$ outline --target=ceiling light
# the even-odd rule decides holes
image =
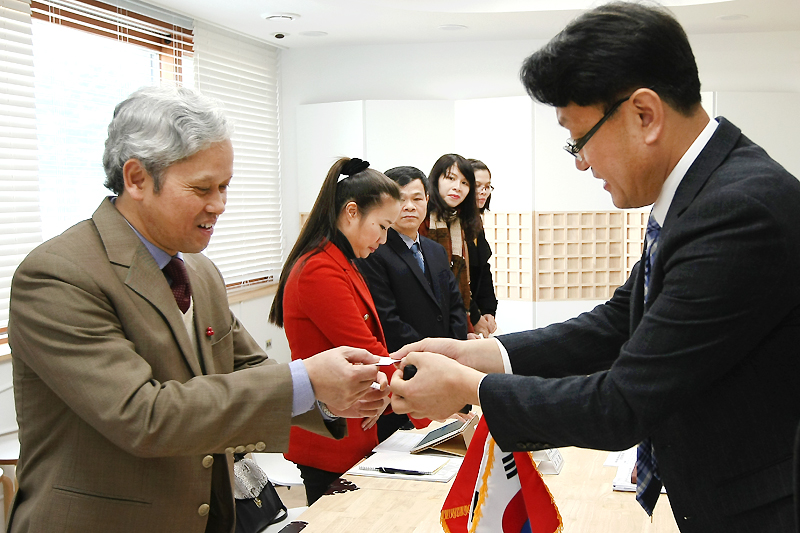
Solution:
[[[458,24],[445,24],[439,26],[439,29],[445,31],[458,31],[462,30],[467,29],[467,26]]]
[[[268,21],[277,22],[289,22],[301,17],[300,15],[292,13],[264,13],[260,16]]]

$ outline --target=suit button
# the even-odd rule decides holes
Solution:
[[[365,321],[369,319],[369,315],[367,314],[366,313],[363,317]]]
[[[204,516],[208,515],[210,509],[209,505],[204,503],[205,504],[200,505],[197,512],[200,516]]]
[[[249,445],[245,446],[245,451],[248,453],[255,451],[255,445],[251,444],[247,444]]]
[[[202,459],[202,464],[204,468],[209,468],[213,465],[214,461],[214,459],[212,455],[207,455]]]
[[[261,452],[265,450],[266,448],[266,444],[263,442],[257,442],[255,446],[256,451]]]
[[[440,322],[442,322],[443,318],[442,315],[438,315],[437,317],[437,321]]]
[[[235,453],[239,453],[240,454],[245,452],[245,447],[242,445],[235,447]]]

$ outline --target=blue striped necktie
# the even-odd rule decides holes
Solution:
[[[648,437],[641,442],[637,449],[637,482],[636,499],[651,517],[660,493],[662,484],[658,469],[652,440]],[[658,250],[658,239],[661,228],[651,213],[648,222],[645,239],[647,249],[644,267],[644,301],[648,303],[651,269]]]
[[[414,242],[411,247],[411,250],[419,266],[423,273],[425,273],[425,269],[424,258],[421,252],[420,247],[418,242]]]

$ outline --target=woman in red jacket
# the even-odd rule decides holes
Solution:
[[[387,230],[400,213],[400,192],[396,183],[378,171],[368,168],[368,161],[344,158],[336,162],[330,170],[304,227],[284,266],[270,315],[270,322],[285,328],[293,359],[303,359],[330,348],[344,345],[366,349],[377,356],[388,356],[383,333],[368,287],[352,260],[366,257],[386,240]],[[353,417],[365,412],[375,413],[368,417],[347,419],[348,436],[340,440],[332,440],[292,426],[287,458],[297,464],[303,478],[309,505],[322,496],[332,482],[369,453],[378,443],[376,421],[389,403],[388,393],[375,393],[344,412],[333,411],[332,415]],[[386,390],[386,380],[395,370],[394,364],[381,368],[380,379]],[[329,415],[331,410],[321,404],[323,414]]]

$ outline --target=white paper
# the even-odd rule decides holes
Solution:
[[[385,452],[408,453],[424,438],[424,434],[401,431],[397,431],[388,438],[376,446],[372,451],[375,452]]]
[[[349,475],[356,475],[374,477],[382,477],[420,481],[441,482],[448,482],[456,475],[463,461],[463,457],[455,457],[452,456],[444,458],[448,460],[439,470],[432,474],[428,475],[415,475],[393,474],[388,474],[377,471],[363,470],[359,469],[357,464],[345,473]],[[413,455],[412,457],[429,457],[427,456]]]

